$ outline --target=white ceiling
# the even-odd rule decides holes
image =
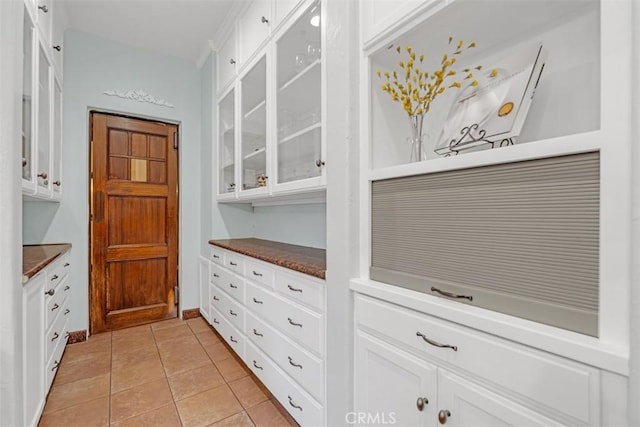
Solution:
[[[133,46],[196,62],[205,50],[209,40],[213,39],[233,5],[246,0],[63,0],[56,2],[62,4],[65,9],[68,27]]]

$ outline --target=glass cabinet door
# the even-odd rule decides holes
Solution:
[[[241,80],[241,139],[240,143],[241,149],[241,191],[259,188],[266,188],[267,184],[266,163],[266,59],[264,55],[257,63]]]
[[[222,100],[219,104],[219,121],[218,125],[219,129],[218,145],[219,149],[218,158],[219,171],[218,194],[234,193],[236,188],[235,177],[235,139],[234,110],[235,106],[234,97],[234,90],[232,89]]]
[[[317,177],[322,174],[321,125],[321,59],[320,4],[316,3],[307,10],[276,43],[276,78],[277,88],[276,92],[277,140],[277,184]]]
[[[33,113],[33,109],[34,103],[33,92],[34,40],[34,27],[28,12],[25,8],[24,13],[23,40],[23,79],[22,102],[22,172],[23,186],[33,183]]]
[[[40,44],[39,49],[38,72],[38,124],[37,131],[38,137],[37,141],[38,153],[37,160],[38,192],[50,189],[50,176],[51,132],[51,119],[50,115],[51,111],[51,101],[50,97],[51,91],[51,68],[49,60],[44,51],[44,47]]]
[[[57,79],[54,79],[53,110],[53,124],[52,128],[53,134],[53,141],[52,145],[53,149],[52,156],[52,188],[54,195],[59,195],[61,193],[62,183],[62,163],[61,159],[62,155],[62,89]]]

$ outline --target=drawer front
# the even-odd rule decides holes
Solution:
[[[325,282],[320,280],[312,280],[304,277],[278,270],[276,277],[276,287],[277,291],[286,296],[320,311],[324,312],[324,293]]]
[[[284,371],[296,381],[319,402],[324,401],[323,374],[323,364],[321,360],[300,348],[270,326],[250,313],[247,313],[246,321],[247,327],[245,331],[246,335],[252,341]]]
[[[66,320],[62,327],[62,333],[60,339],[56,340],[57,344],[53,348],[51,357],[47,361],[45,369],[45,392],[48,392],[49,389],[57,372],[58,367],[62,359],[63,352],[64,352],[67,341],[66,335],[68,331],[69,321],[63,316],[59,316]]]
[[[47,331],[45,335],[45,340],[46,352],[45,361],[49,360],[54,352],[55,347],[62,341],[66,340],[64,328],[69,319],[69,315],[62,315],[63,311],[66,307],[66,299],[65,302],[59,310],[51,327]]]
[[[69,253],[67,252],[61,255],[53,264],[47,267],[47,276],[47,281],[49,289],[55,288],[64,277],[66,277],[70,270]]]
[[[241,303],[244,301],[245,289],[245,280],[237,275],[226,271],[221,271],[219,288]]]
[[[247,355],[246,363],[249,367],[260,380],[267,386],[269,390],[296,421],[302,426],[320,426],[324,425],[324,418],[323,407],[282,371],[261,351],[249,340],[246,347]]]
[[[222,268],[215,264],[211,264],[210,267],[210,282],[218,286],[221,286],[222,282],[223,272]]]
[[[246,260],[245,263],[245,271],[247,280],[264,285],[269,288],[273,288],[274,278],[275,274],[273,269],[262,263]]]
[[[295,340],[318,354],[322,355],[324,351],[324,327],[323,316],[309,310],[290,301],[286,300],[263,288],[247,283],[247,295],[245,305],[247,309],[264,319],[277,329]]]
[[[211,312],[212,321],[214,327],[223,338],[236,353],[243,361],[245,357],[245,343],[246,339],[244,335],[237,330],[219,311],[212,307]]]
[[[599,401],[599,374],[596,369],[480,332],[398,306],[360,295],[356,296],[356,321],[359,327],[363,327],[421,353],[450,363],[509,390],[527,397],[588,424],[595,423],[599,418],[599,409],[590,405]],[[439,347],[431,344],[426,340],[456,348]],[[486,361],[502,361],[499,367]]]
[[[237,255],[234,253],[226,253],[225,256],[224,266],[229,270],[241,276],[244,276],[244,260],[241,255]]]
[[[69,293],[68,285],[67,284],[68,281],[65,277],[65,280],[58,284],[57,288],[53,288],[54,292],[53,296],[46,295],[45,298],[46,307],[45,310],[45,330],[49,329],[57,315],[63,310],[62,306]]]
[[[227,295],[223,292],[215,285],[210,285],[210,298],[211,306],[221,313],[225,311],[226,305],[226,301]]]
[[[223,249],[216,247],[212,246],[210,250],[210,259],[215,263],[219,265],[224,266],[224,258],[225,254]]]
[[[231,298],[227,298],[224,305],[225,307],[223,314],[235,327],[241,331],[245,331],[245,308],[240,304]]]

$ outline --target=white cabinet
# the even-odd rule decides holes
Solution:
[[[210,309],[210,323],[289,412],[302,425],[323,425],[324,416],[325,382],[324,356],[325,352],[325,312],[324,281],[218,247],[212,246],[211,252],[209,297]]]
[[[308,1],[298,7],[296,2],[282,4],[256,0],[248,8],[238,21],[238,49],[241,60],[238,77],[234,79],[232,73],[222,74],[221,67],[225,67],[233,36],[222,45],[219,51],[218,71],[219,129],[217,144],[219,178],[217,201],[250,202],[289,197],[310,197],[310,193],[320,198],[326,184],[325,167],[325,144],[322,129],[322,103],[323,95],[322,80],[320,2]],[[279,24],[278,32],[270,34],[272,7],[289,18]]]
[[[267,40],[270,34],[271,16],[271,0],[253,0],[253,1],[238,21],[239,57],[241,68],[250,59],[252,54],[258,50]]]
[[[387,302],[356,293],[355,304],[356,331],[355,388],[356,412],[372,411],[378,404],[388,415],[393,412],[395,417],[413,426],[424,415],[428,425],[436,425],[439,419],[459,425],[600,425],[600,372],[595,368],[521,345]],[[401,385],[405,391],[400,392],[389,384]],[[374,373],[380,377],[371,380]]]
[[[288,16],[294,9],[299,2],[300,4],[300,0],[278,0],[273,3],[273,23],[276,27],[285,21]]]
[[[61,53],[51,46],[51,27],[52,1],[40,2],[38,4],[35,26],[28,2],[24,9],[23,52],[23,75],[22,142],[22,187],[23,195],[39,199],[60,201],[62,191],[62,88],[60,71]],[[56,59],[60,65],[55,66],[52,59]]]
[[[217,88],[219,93],[227,88],[230,83],[232,83],[236,75],[236,70],[238,61],[237,50],[237,42],[235,34],[235,28],[234,26],[227,39],[222,42],[217,52],[216,62],[217,64]]]
[[[37,425],[44,406],[45,400],[61,361],[68,338],[70,313],[69,298],[72,286],[70,258],[68,250],[23,285],[23,353],[24,425],[29,426]]]
[[[199,310],[201,314],[206,320],[210,322],[210,312],[209,293],[210,287],[209,283],[210,267],[210,263],[205,257],[200,257],[198,264],[198,269],[199,275],[198,274],[199,291]]]

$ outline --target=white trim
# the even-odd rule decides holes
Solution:
[[[103,91],[103,94],[109,96],[114,96],[125,99],[162,106],[170,108],[174,108],[174,104],[170,103],[165,100],[155,98],[154,96],[140,89],[136,90],[130,89],[128,90],[107,90]]]

